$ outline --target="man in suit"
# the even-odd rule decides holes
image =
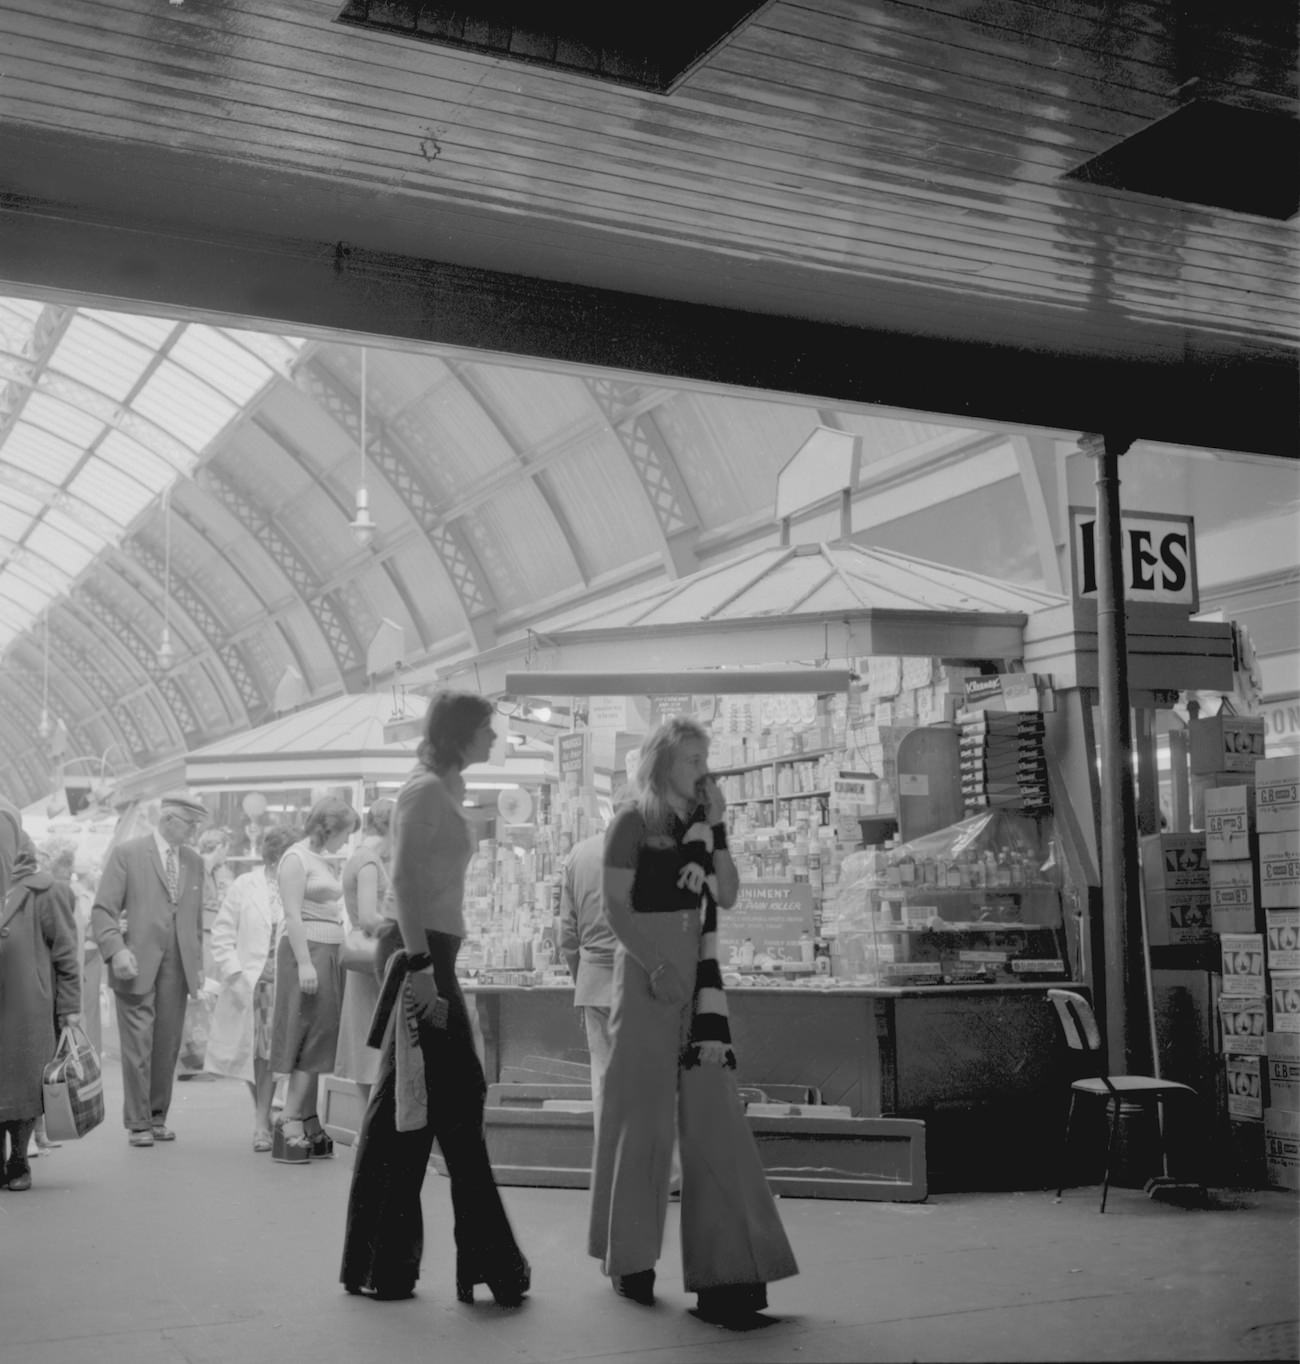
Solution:
[[[109,971],[115,995],[124,1088],[124,1121],[132,1147],[176,1139],[166,1123],[185,1018],[187,994],[197,998],[202,988],[202,913],[205,870],[201,856],[189,845],[209,815],[203,803],[183,791],[163,797],[156,830],[112,848],[100,877],[92,913],[92,930]]]

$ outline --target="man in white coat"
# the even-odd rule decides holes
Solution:
[[[255,1111],[253,1150],[261,1153],[271,1149],[271,1107],[276,1078],[269,1065],[271,1021],[274,995],[275,946],[283,915],[276,872],[282,854],[298,839],[299,832],[288,824],[267,827],[261,839],[262,865],[237,877],[226,891],[210,932],[210,952],[217,977],[215,1002],[203,1068],[210,1073],[244,1080],[248,1084]]]

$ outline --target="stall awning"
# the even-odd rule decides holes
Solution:
[[[418,719],[426,707],[422,698],[407,698],[388,692],[340,695],[189,753],[185,760],[186,782],[193,786],[316,783],[387,779],[406,776],[415,757],[412,742],[384,743],[384,725],[393,718]]]
[[[674,669],[840,662],[868,655],[925,656],[1001,660],[1023,656],[1023,627],[1031,614],[1065,603],[1060,595],[849,542],[790,546],[766,546],[565,625],[441,669],[426,686],[474,684],[480,690],[502,690],[505,672],[521,669],[592,669],[614,665],[627,669]]]

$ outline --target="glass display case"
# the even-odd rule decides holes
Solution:
[[[823,933],[831,942],[832,976],[868,985],[999,983],[1068,979],[1070,968],[1062,925],[1061,864],[1050,817],[994,809],[905,844],[855,853],[845,861],[839,890],[823,923]]]

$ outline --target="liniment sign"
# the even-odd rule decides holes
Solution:
[[[1193,518],[1152,513],[1126,512],[1121,515],[1122,555],[1125,599],[1130,602],[1145,602],[1183,606],[1193,613],[1199,608]],[[1098,551],[1095,510],[1076,507],[1071,508],[1073,577],[1076,598],[1095,599],[1097,593]]]

